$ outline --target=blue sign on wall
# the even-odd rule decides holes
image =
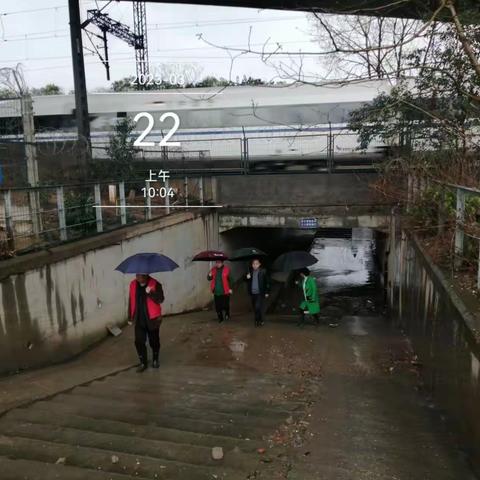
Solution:
[[[318,222],[317,218],[301,218],[299,222],[300,228],[305,229],[317,229],[318,227]]]

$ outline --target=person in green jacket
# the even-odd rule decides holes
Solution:
[[[308,268],[304,268],[300,270],[301,281],[301,285],[303,292],[303,296],[304,300],[301,302],[300,307],[301,317],[298,323],[299,327],[305,325],[305,315],[308,314],[313,317],[318,326],[320,323],[319,313],[320,311],[320,307],[318,290],[316,281],[314,277],[310,276],[310,272]]]

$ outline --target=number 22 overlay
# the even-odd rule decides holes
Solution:
[[[134,146],[143,147],[151,147],[155,146],[155,142],[143,141],[150,133],[154,125],[154,116],[147,112],[139,112],[134,118],[134,122],[137,123],[139,119],[146,118],[148,121],[146,128],[134,142]],[[164,122],[168,118],[172,118],[174,122],[173,126],[159,143],[159,147],[177,147],[182,144],[179,142],[168,142],[178,129],[180,125],[180,120],[177,114],[173,112],[165,112],[159,118],[160,122]]]

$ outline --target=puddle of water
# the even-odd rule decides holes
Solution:
[[[352,229],[319,229],[311,244],[310,253],[318,259],[315,264],[309,267],[318,284],[319,294],[321,303],[320,314],[333,323],[340,323],[341,318],[346,315],[368,316],[374,314],[383,300],[379,274],[376,260],[377,250],[377,236],[373,230],[362,228]],[[275,280],[283,280],[284,284],[276,302],[270,312],[282,315],[294,315],[298,317],[298,308],[304,296],[299,284],[293,281],[299,279],[292,274],[287,277],[284,273]],[[365,327],[358,323],[352,326],[352,335],[367,335]]]
[[[375,281],[375,252],[376,244],[373,231],[369,229],[353,228],[350,237],[344,238],[327,238],[319,236],[315,238],[310,251],[319,261],[310,267],[318,282],[320,293],[328,293],[348,289],[373,285]]]
[[[369,335],[367,331],[364,327],[362,318],[358,317],[343,317],[344,322],[345,320],[350,319],[350,321],[348,324],[348,332],[350,335],[357,336],[364,336]]]
[[[370,372],[371,370],[370,366],[364,360],[359,346],[353,344],[352,348],[354,356],[354,363],[357,368],[362,371],[366,373]]]
[[[229,346],[229,350],[230,349],[234,358],[239,359],[243,354],[247,345],[247,343],[241,340],[235,338],[230,342]]]

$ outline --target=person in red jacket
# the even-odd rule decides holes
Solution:
[[[148,357],[146,343],[147,337],[151,348],[153,356],[153,361],[152,365],[155,369],[159,367],[159,360],[160,340],[159,331],[162,313],[161,304],[164,300],[164,296],[162,286],[158,281],[146,274],[137,274],[135,279],[130,283],[129,300],[129,313],[131,321],[135,324],[135,346],[139,357],[140,363],[137,372],[141,373],[147,369],[148,361]]]
[[[211,290],[214,295],[214,301],[219,323],[221,323],[225,320],[229,320],[230,316],[230,295],[232,294],[230,268],[226,266],[222,260],[217,260],[215,266],[210,271],[207,278],[210,282]]]

